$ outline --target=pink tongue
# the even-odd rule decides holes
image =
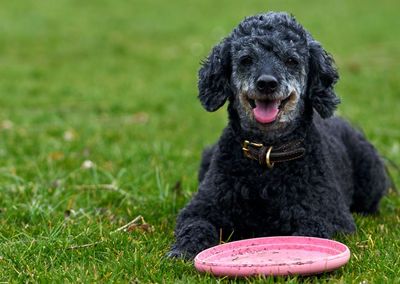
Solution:
[[[254,114],[256,120],[261,123],[269,123],[275,120],[279,111],[279,107],[280,103],[279,100],[273,101],[262,101],[256,100],[255,102],[256,106],[253,110],[253,114]]]

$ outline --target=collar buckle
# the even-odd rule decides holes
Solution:
[[[243,152],[247,158],[252,158],[252,156],[250,152],[249,146],[251,146],[257,148],[262,148],[264,144],[251,142],[247,140],[244,140],[243,145],[242,143],[242,148]]]

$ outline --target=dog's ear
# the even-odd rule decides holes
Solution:
[[[334,90],[334,85],[340,77],[334,65],[334,60],[322,47],[320,43],[312,39],[309,43],[310,60],[309,85],[309,98],[314,109],[319,113],[322,118],[327,118],[333,115],[336,108],[340,101]]]
[[[199,71],[199,80],[198,84],[199,94],[198,96],[203,107],[208,111],[215,111],[221,107],[232,94],[232,91],[230,85],[230,79],[232,67],[231,66],[231,54],[230,47],[231,49],[230,39],[226,38],[222,42],[215,46],[207,58],[203,63],[201,68]]]

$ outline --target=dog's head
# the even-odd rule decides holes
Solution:
[[[239,24],[227,38],[214,47],[199,72],[199,99],[207,111],[214,111],[221,107],[228,99],[240,122],[240,126],[244,129],[252,131],[261,131],[275,136],[292,131],[298,124],[307,108],[313,108],[324,118],[331,116],[340,100],[334,92],[333,87],[338,79],[338,74],[333,64],[333,59],[292,16],[285,13],[266,13],[247,18]]]

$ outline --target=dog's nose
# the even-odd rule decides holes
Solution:
[[[277,79],[273,76],[264,74],[259,77],[256,82],[256,87],[258,90],[259,91],[263,93],[270,93],[276,90],[278,83]]]

